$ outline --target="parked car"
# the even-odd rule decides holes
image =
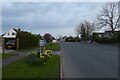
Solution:
[[[15,49],[16,47],[16,40],[9,40],[6,44],[6,49]]]

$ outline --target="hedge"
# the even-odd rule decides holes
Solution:
[[[78,37],[67,37],[65,40],[65,42],[80,42],[82,40]]]
[[[93,34],[93,41],[100,43],[120,43],[120,33],[116,34],[114,36],[108,37],[99,37],[98,34]]]
[[[19,49],[27,49],[33,47],[35,47],[39,45],[40,36],[38,35],[34,35],[28,32],[25,32],[21,31],[17,33],[17,39],[19,39]]]

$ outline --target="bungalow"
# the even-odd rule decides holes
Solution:
[[[92,33],[94,34],[98,34],[99,37],[111,37],[112,35],[112,31],[104,31],[106,32],[98,33]],[[120,31],[115,31],[114,34],[116,34],[120,33]]]

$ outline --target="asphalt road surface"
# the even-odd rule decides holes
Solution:
[[[79,43],[67,42],[63,42],[59,44],[61,44],[62,51],[60,52],[62,52],[61,57],[62,55],[62,72],[63,78],[117,78],[118,76],[118,47],[116,46],[105,45],[93,43],[94,44],[88,43]]]

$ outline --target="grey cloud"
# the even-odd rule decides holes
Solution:
[[[43,30],[49,31],[50,27],[54,28],[55,29],[53,33],[56,34],[56,30],[58,27],[60,31],[57,32],[66,33],[64,32],[66,31],[62,32],[63,27],[68,29],[68,31],[73,31],[70,29],[72,29],[82,20],[87,19],[92,20],[98,12],[103,3],[80,3],[60,2],[62,3],[54,2],[37,2],[39,3],[33,2],[6,2],[8,3],[3,3],[3,9],[2,13],[3,21],[3,31],[5,31],[12,26],[21,27],[19,28],[25,29],[29,29],[30,31],[38,33],[39,32]],[[74,29],[73,32],[74,34]],[[67,32],[69,33],[71,32]]]

